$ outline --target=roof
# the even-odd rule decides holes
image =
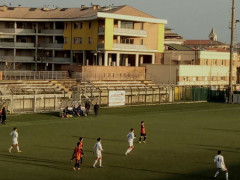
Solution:
[[[226,44],[219,41],[205,40],[185,40],[184,43],[186,45],[226,45]]]
[[[229,52],[229,50],[228,49],[218,48],[206,48],[204,49],[208,51],[221,52]]]
[[[184,51],[190,51],[194,49],[191,48],[183,45],[175,44],[168,44],[165,46],[167,46],[173,50]]]
[[[18,7],[14,7],[0,6],[0,18],[19,19],[65,19],[84,18],[88,17],[97,16],[98,11],[99,12],[110,13],[114,14],[125,15],[141,17],[148,18],[156,18],[152,16],[134,8],[126,5],[124,6],[102,7],[98,9],[94,9],[93,7],[73,8],[57,8],[53,9],[45,8],[38,8]]]

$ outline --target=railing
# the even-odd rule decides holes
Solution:
[[[36,33],[35,29],[19,29],[21,28],[15,29],[10,29],[4,28],[2,29],[1,27],[0,32],[1,33]]]
[[[71,59],[70,58],[56,57],[50,57],[46,59],[48,60],[46,61],[52,62],[61,63],[65,63],[69,64],[71,61]]]
[[[4,80],[46,80],[63,79],[68,79],[69,77],[69,75],[67,71],[2,71],[2,76]]]
[[[39,44],[39,47],[42,48],[63,48],[63,44],[57,43],[42,43],[44,44]]]
[[[144,30],[127,29],[123,28],[114,28],[114,33],[116,34],[125,35],[140,36],[147,36],[147,32]]]
[[[0,42],[0,47],[27,47],[25,48],[30,47],[34,47],[34,43],[23,43],[15,42],[17,43],[11,42]]]
[[[104,34],[105,30],[105,28],[103,27],[99,27],[98,32],[100,34]]]
[[[43,30],[39,30],[39,33],[50,34],[63,34],[64,32],[64,30],[62,29],[54,29],[56,30],[52,29],[45,29]]]
[[[141,45],[127,44],[114,44],[113,47],[119,49],[130,49],[139,50],[143,50],[147,49],[145,45]]]
[[[99,49],[103,49],[104,47],[104,43],[98,43],[98,47]]]
[[[15,55],[14,60],[20,62],[18,61],[25,62],[34,62],[34,57],[32,56],[16,56]]]

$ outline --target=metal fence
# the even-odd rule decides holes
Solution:
[[[2,74],[3,80],[51,80],[64,79],[68,79],[69,77],[69,73],[66,71],[2,71]]]

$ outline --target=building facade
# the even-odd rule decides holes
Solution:
[[[46,7],[40,8],[9,7],[5,6],[0,6],[0,57],[1,69],[44,70],[61,70],[61,66],[66,64],[112,66],[139,66],[146,63],[152,64],[159,63],[164,50],[164,33],[166,20],[158,19],[131,7],[127,6],[109,7],[102,7],[95,5],[91,7],[71,8],[62,8],[50,9]]]

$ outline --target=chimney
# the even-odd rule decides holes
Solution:
[[[85,7],[85,5],[81,5],[81,9],[84,9]]]
[[[7,6],[5,4],[3,7],[3,11],[6,12],[7,10]]]
[[[92,8],[93,6],[93,10],[97,10],[100,9],[100,5],[93,5]]]

